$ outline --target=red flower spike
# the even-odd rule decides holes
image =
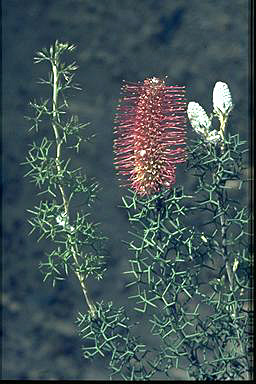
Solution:
[[[127,184],[140,195],[149,195],[160,191],[161,187],[169,188],[176,182],[176,164],[185,161],[185,140],[186,104],[184,100],[185,87],[165,85],[165,81],[154,77],[145,79],[143,83],[131,83],[125,82],[122,88],[122,95],[115,120],[116,124],[115,130],[114,151],[116,155],[114,163],[119,175],[124,176],[128,179]]]

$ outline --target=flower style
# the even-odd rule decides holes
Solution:
[[[154,77],[145,79],[143,83],[131,83],[125,82],[122,88],[122,93],[115,120],[116,124],[115,131],[114,150],[116,155],[114,163],[119,175],[124,176],[128,179],[125,185],[128,185],[140,195],[148,195],[159,192],[162,187],[169,188],[176,182],[176,164],[184,162],[186,157],[185,150],[185,142],[186,104],[184,100],[185,87],[179,86],[167,86],[163,80]]]

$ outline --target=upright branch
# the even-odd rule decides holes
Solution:
[[[197,133],[202,137],[204,144],[209,152],[214,154],[213,161],[217,163],[217,167],[213,173],[213,180],[215,180],[217,199],[217,203],[218,209],[216,217],[219,217],[221,236],[221,253],[224,263],[230,290],[233,298],[233,302],[231,306],[233,311],[232,316],[240,348],[241,355],[244,355],[244,350],[239,328],[237,321],[238,316],[237,311],[237,299],[234,288],[234,283],[237,266],[231,251],[228,248],[228,244],[233,244],[229,238],[230,228],[230,224],[233,219],[228,216],[227,211],[230,206],[230,202],[226,183],[229,178],[241,177],[236,172],[226,169],[224,163],[230,159],[234,163],[236,160],[231,155],[232,145],[230,137],[228,138],[226,126],[229,114],[233,107],[231,94],[226,83],[221,82],[217,82],[213,90],[213,113],[210,118],[199,104],[191,101],[188,106],[188,115],[192,126]],[[211,129],[211,120],[213,116],[217,117],[220,125],[218,130]],[[233,166],[234,170],[237,168]],[[239,145],[239,139],[237,140]]]
[[[244,354],[243,344],[241,338],[238,324],[237,323],[237,301],[236,296],[234,290],[234,277],[235,269],[233,272],[229,253],[227,247],[228,233],[227,235],[228,227],[225,207],[226,207],[228,203],[228,193],[226,188],[221,188],[219,192],[219,196],[218,200],[219,204],[220,221],[222,238],[222,255],[225,265],[227,275],[234,302],[233,306],[233,318],[235,325],[236,331],[240,346],[241,353]],[[232,97],[227,84],[221,82],[217,82],[213,90],[213,104],[214,112],[218,118],[220,123],[219,131],[221,136],[221,146],[220,144],[221,157],[225,154],[226,147],[225,143],[227,140],[227,130],[226,126],[228,119],[229,114],[233,108]],[[223,177],[223,172],[224,170],[220,163],[218,165],[217,176],[220,172],[219,182]]]
[[[67,276],[70,269],[74,272],[78,279],[89,310],[90,316],[95,317],[97,310],[88,292],[87,277],[92,274],[96,279],[100,279],[104,271],[103,252],[104,252],[103,243],[104,238],[97,229],[98,224],[90,223],[87,219],[89,213],[76,210],[73,203],[71,216],[70,202],[75,198],[84,201],[80,206],[89,206],[94,201],[98,187],[97,183],[88,181],[87,177],[81,168],[71,169],[71,159],[64,160],[69,150],[75,149],[78,153],[81,142],[85,141],[79,132],[89,124],[80,124],[76,116],[66,117],[69,106],[65,94],[69,88],[80,89],[73,82],[74,71],[78,68],[74,62],[66,65],[62,60],[63,54],[72,52],[75,47],[67,43],[56,42],[49,50],[43,49],[35,59],[35,63],[48,62],[51,67],[48,80],[41,79],[40,83],[51,87],[51,99],[30,103],[35,111],[35,117],[29,119],[34,123],[31,129],[37,130],[43,125],[52,127],[54,140],[47,138],[52,136],[48,130],[40,145],[33,143],[26,159],[31,169],[25,176],[29,175],[39,188],[46,187],[39,195],[48,195],[48,201],[41,201],[39,206],[33,210],[29,210],[35,217],[29,221],[32,226],[32,232],[37,228],[40,233],[39,241],[42,237],[51,238],[56,247],[48,256],[48,261],[40,264],[41,271],[46,271],[45,278],[51,277],[55,286],[56,280],[63,280],[63,274]],[[75,218],[71,224],[71,218],[75,213]],[[58,205],[57,201],[62,201]]]
[[[56,42],[55,47],[52,51],[51,61],[53,78],[53,85],[52,108],[52,125],[54,132],[56,143],[56,164],[58,173],[62,173],[61,151],[64,138],[60,136],[58,125],[60,123],[59,119],[58,106],[58,98],[59,92],[61,88],[60,81],[60,77],[63,73],[60,67],[60,55],[62,52],[61,47]],[[89,296],[88,292],[88,288],[85,283],[83,274],[79,272],[79,263],[77,258],[77,254],[78,250],[75,244],[71,246],[72,254],[73,258],[76,266],[75,273],[79,281],[87,304],[90,310],[92,317],[94,317],[96,313],[96,308]],[[62,184],[59,184],[59,187],[62,198],[64,210],[64,215],[69,223],[69,200],[66,195]],[[70,241],[72,236],[68,235]],[[73,48],[72,45],[69,50]],[[75,69],[74,65],[72,69]]]

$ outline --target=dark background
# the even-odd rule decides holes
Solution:
[[[79,155],[75,159],[76,163],[85,168],[90,176],[96,177],[103,189],[95,206],[94,220],[101,222],[102,231],[109,237],[108,247],[108,270],[103,281],[91,283],[91,293],[95,300],[113,301],[115,305],[131,306],[127,298],[130,293],[125,287],[128,279],[121,273],[127,270],[129,253],[121,240],[127,239],[128,223],[125,211],[119,207],[122,194],[127,193],[118,187],[112,163],[113,118],[122,80],[141,81],[148,76],[168,76],[168,85],[177,84],[187,86],[187,101],[198,101],[210,114],[212,99],[212,89],[216,81],[224,81],[229,85],[235,106],[230,119],[229,130],[234,133],[238,131],[245,140],[249,137],[248,118],[248,92],[249,0],[242,0],[37,0],[2,0],[2,139],[3,161],[2,165],[3,219],[3,310],[2,379],[108,379],[108,373],[104,359],[88,362],[82,358],[80,341],[74,322],[78,311],[86,312],[80,286],[73,277],[52,288],[49,282],[43,283],[38,266],[46,247],[45,243],[36,243],[36,236],[27,237],[29,230],[27,209],[32,208],[39,200],[35,186],[22,177],[26,171],[19,164],[24,160],[29,145],[37,137],[28,133],[29,124],[23,117],[30,114],[29,101],[46,95],[43,87],[35,83],[49,71],[46,65],[33,65],[33,59],[37,51],[54,43],[56,39],[75,44],[77,48],[70,60],[76,60],[79,66],[76,79],[84,91],[72,93],[71,111],[79,116],[81,122],[91,122],[89,130],[97,135],[92,144],[83,146]],[[178,168],[177,183],[185,183],[188,192],[192,187],[193,180],[184,174],[183,165]]]

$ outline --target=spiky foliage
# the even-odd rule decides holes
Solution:
[[[81,136],[81,132],[88,124],[79,123],[77,116],[70,115],[66,93],[69,88],[80,89],[73,81],[74,72],[77,68],[76,63],[67,64],[63,63],[63,55],[72,53],[75,47],[68,43],[61,43],[57,41],[49,50],[43,49],[35,59],[35,63],[47,62],[50,66],[50,71],[48,80],[41,79],[40,83],[49,87],[49,99],[31,103],[35,116],[27,118],[33,123],[31,129],[41,133],[44,127],[44,136],[42,140],[33,142],[26,158],[25,164],[30,168],[25,176],[29,176],[32,182],[42,190],[37,194],[44,198],[35,208],[28,210],[33,216],[28,220],[32,227],[31,233],[37,230],[39,234],[39,239],[50,239],[52,243],[51,251],[47,255],[47,259],[40,263],[40,268],[44,275],[44,280],[51,278],[54,286],[57,280],[62,280],[73,270],[79,281],[88,307],[91,313],[95,313],[95,307],[88,293],[87,278],[91,276],[101,280],[104,270],[104,238],[98,229],[98,224],[89,221],[89,212],[76,209],[77,202],[88,209],[95,199],[98,188],[98,184],[94,181],[88,179],[84,170],[72,166],[71,158],[66,155],[72,149],[78,152],[81,144],[88,140]]]

